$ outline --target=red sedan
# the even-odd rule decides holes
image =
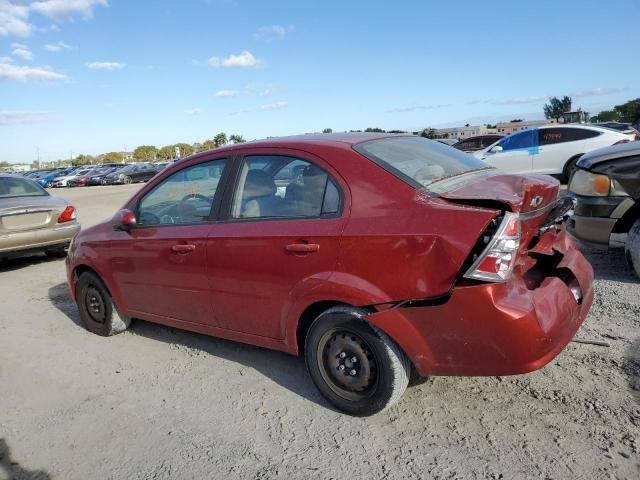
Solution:
[[[126,330],[132,317],[305,356],[310,374],[322,394],[338,408],[355,415],[373,414],[398,401],[412,377],[432,375],[504,375],[524,373],[541,368],[561,352],[583,322],[593,300],[592,269],[565,232],[563,222],[571,213],[571,201],[558,199],[559,183],[550,177],[505,175],[475,158],[434,141],[407,135],[334,134],[274,139],[221,148],[185,159],[167,168],[144,187],[112,219],[77,234],[67,258],[68,279],[86,329],[103,336]]]

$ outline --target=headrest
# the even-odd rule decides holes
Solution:
[[[258,169],[254,170],[249,170],[247,174],[245,184],[243,196],[244,200],[260,197],[275,195],[277,188],[273,179],[267,175],[264,171]]]

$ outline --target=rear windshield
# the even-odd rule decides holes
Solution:
[[[0,198],[26,197],[31,196],[47,196],[48,194],[45,190],[33,181],[26,179],[14,177],[0,177]]]
[[[354,146],[355,150],[384,168],[399,178],[417,188],[425,188],[429,190],[431,185],[441,180],[473,171],[492,168],[490,165],[468,154],[441,143],[420,137],[392,137],[364,142]]]

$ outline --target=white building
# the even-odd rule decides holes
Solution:
[[[460,140],[480,135],[496,134],[497,130],[494,128],[489,128],[485,125],[476,125],[472,126],[468,126],[440,129],[435,130],[439,136],[446,138]]]

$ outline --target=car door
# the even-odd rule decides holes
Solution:
[[[496,144],[501,149],[490,148],[484,152],[481,158],[496,167],[508,173],[527,173],[531,172],[533,163],[533,157],[538,154],[537,133],[535,129],[530,129],[509,135],[501,140]]]
[[[224,158],[211,160],[186,167],[166,178],[143,196],[138,203],[135,210],[137,224],[134,228],[114,234],[110,247],[111,269],[132,315],[144,318],[159,318],[194,323],[215,325],[208,293],[207,266],[207,246],[212,227],[215,209],[220,202],[223,181],[228,161]]]
[[[347,208],[344,182],[330,166],[321,159],[305,152],[286,150],[270,151],[265,149],[247,152],[237,163],[235,188],[228,195],[222,209],[226,220],[214,226],[209,239],[208,272],[211,298],[220,326],[227,329],[272,338],[284,338],[284,321],[296,299],[309,294],[326,280],[336,268],[341,234],[345,224]]]

